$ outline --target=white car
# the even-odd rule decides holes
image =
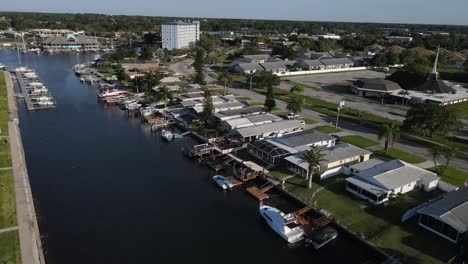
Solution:
[[[298,114],[290,113],[287,115],[287,117],[289,120],[296,119],[300,116]]]

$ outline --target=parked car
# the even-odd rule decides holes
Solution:
[[[290,120],[296,119],[300,116],[298,114],[290,113],[287,115],[287,118]]]

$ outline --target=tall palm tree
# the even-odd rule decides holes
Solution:
[[[288,111],[289,111],[294,114],[295,117],[298,113],[302,112],[304,105],[304,96],[300,94],[292,93],[291,93],[288,98],[288,102],[286,107]]]
[[[406,90],[401,90],[398,94],[403,96],[402,102],[402,106],[404,105],[406,97],[406,95],[409,95],[409,92]]]
[[[224,86],[224,93],[226,96],[227,92],[227,86],[231,85],[232,81],[232,77],[228,74],[224,72],[218,76],[218,81],[222,82]]]
[[[164,108],[166,108],[167,102],[168,99],[171,103],[174,97],[172,91],[170,91],[167,87],[163,86],[165,87],[160,87],[158,93],[158,97],[160,101],[164,101]]]
[[[433,145],[430,150],[430,153],[432,157],[434,164],[434,165],[440,175],[440,169],[438,165],[437,164],[437,158],[441,155],[443,150],[442,149],[439,145]]]
[[[451,160],[455,157],[457,150],[457,148],[452,145],[447,145],[447,147],[443,150],[443,154],[446,159],[446,162],[445,166],[448,167],[449,165]]]
[[[394,141],[399,139],[400,135],[400,128],[394,123],[396,122],[393,122],[389,123],[385,123],[381,128],[378,134],[378,139],[380,140],[385,137],[385,151],[388,152],[389,146],[393,145]]]
[[[319,148],[315,147],[310,148],[312,149],[306,151],[302,153],[301,161],[299,162],[307,162],[308,164],[308,188],[311,189],[312,187],[312,180],[314,175],[320,175],[323,171],[322,163],[326,161],[326,159],[324,159],[325,154],[322,154]]]

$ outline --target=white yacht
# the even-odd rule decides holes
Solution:
[[[219,187],[220,187],[224,190],[228,189],[233,187],[232,183],[225,177],[221,175],[214,175],[212,179],[216,182]]]
[[[301,224],[297,220],[293,213],[285,214],[279,210],[273,207],[265,205],[260,205],[259,211],[261,215],[275,232],[281,236],[284,239],[290,243],[295,243],[300,241],[304,239],[304,232]]]
[[[163,129],[161,132],[161,136],[162,138],[168,140],[166,141],[171,141],[173,139],[173,135],[171,131],[165,130]]]

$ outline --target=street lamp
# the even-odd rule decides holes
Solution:
[[[344,108],[345,102],[343,101],[341,101],[338,106],[337,109],[337,117],[336,121],[335,128],[338,128],[338,124],[340,111]]]

